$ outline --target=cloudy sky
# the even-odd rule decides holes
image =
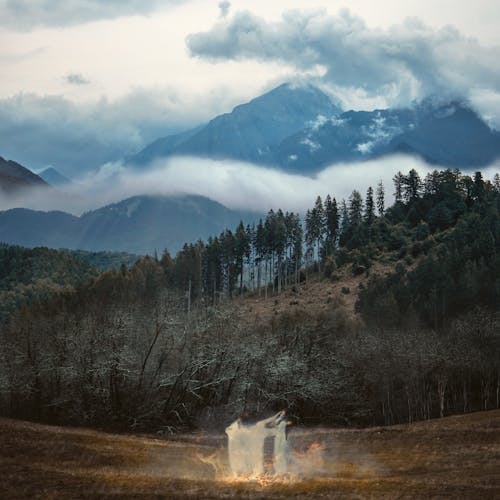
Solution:
[[[364,109],[407,104],[430,94],[445,97],[466,97],[493,126],[500,128],[500,9],[499,0],[378,0],[321,1],[313,0],[221,0],[0,0],[0,155],[15,160],[37,170],[52,164],[63,172],[73,175],[135,152],[153,139],[204,121],[280,83],[300,77],[312,79],[336,95],[346,108]]]

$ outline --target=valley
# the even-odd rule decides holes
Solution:
[[[493,499],[500,495],[500,410],[495,410],[405,425],[359,429],[325,428],[292,428],[289,440],[298,454],[310,448],[313,443],[320,449],[309,461],[303,477],[259,483],[227,479],[226,439],[221,432],[180,435],[171,437],[120,435],[75,428],[54,427],[6,419],[0,419],[0,468],[0,494],[8,499],[35,498],[161,498],[178,499],[193,498],[216,499],[221,498],[274,499],[295,498],[299,499],[332,498],[346,499],[369,498],[407,498],[440,497]]]

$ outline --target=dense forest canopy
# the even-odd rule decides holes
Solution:
[[[90,252],[78,250],[57,250],[41,247],[31,249],[15,246],[0,243],[0,323],[6,320],[10,314],[20,307],[38,301],[44,301],[57,293],[65,291],[72,291],[74,287],[85,283],[98,276],[100,271],[111,269],[118,269],[123,265],[131,267],[140,257],[122,252]]]
[[[318,197],[302,221],[298,214],[272,211],[254,226],[241,225],[203,242],[188,244],[173,258],[166,250],[160,258],[144,257],[128,270],[125,265],[16,312],[2,328],[0,351],[0,413],[45,421],[149,430],[173,430],[196,426],[222,425],[243,410],[259,412],[287,406],[302,422],[359,425],[401,422],[500,406],[500,183],[498,175],[488,182],[478,171],[473,177],[449,170],[432,172],[422,180],[415,170],[394,176],[394,205],[387,207],[384,185],[369,188],[365,196],[354,190],[348,200]],[[275,301],[287,291],[298,292],[308,281],[341,282],[346,276],[366,276],[359,290],[344,290],[356,295],[356,314],[349,313],[340,296],[328,301],[328,308],[319,313],[303,308],[291,308],[270,318],[250,316],[240,306],[245,297]]]

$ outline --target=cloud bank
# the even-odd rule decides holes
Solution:
[[[136,195],[157,195],[196,194],[210,198],[230,208],[247,210],[265,213],[271,208],[303,213],[314,204],[316,197],[330,194],[339,200],[348,198],[354,188],[364,195],[369,186],[375,187],[381,179],[385,186],[387,204],[391,203],[393,188],[392,178],[397,171],[407,172],[414,167],[423,177],[434,168],[411,156],[399,155],[365,162],[335,165],[325,169],[313,178],[239,162],[210,160],[198,158],[180,157],[155,163],[146,171],[131,171],[119,163],[112,163],[103,167],[97,175],[88,175],[58,194],[40,191],[29,196],[0,201],[0,210],[20,206],[34,209],[51,210],[62,210],[77,214]],[[498,164],[482,170],[485,178],[492,179],[495,172],[499,171]]]
[[[231,96],[226,91],[226,96],[214,94],[209,97],[201,95],[194,96],[170,89],[137,89],[120,99],[114,100],[101,99],[90,103],[75,104],[63,96],[41,96],[23,93],[0,100],[0,156],[19,162],[30,169],[39,170],[51,165],[70,177],[78,176],[83,172],[95,169],[105,163],[123,158],[138,151],[157,138],[188,129],[209,119]],[[67,84],[77,85],[84,84],[78,74]]]
[[[191,55],[211,61],[239,61],[247,59],[293,64],[299,72],[309,72],[321,67],[323,74],[321,80],[329,85],[339,96],[372,98],[383,95],[388,105],[404,105],[413,100],[435,95],[446,97],[471,97],[471,90],[500,93],[500,47],[484,47],[475,39],[465,37],[455,28],[448,26],[436,30],[415,19],[408,19],[402,24],[386,29],[374,29],[367,26],[363,19],[344,10],[333,16],[322,10],[307,11],[296,10],[285,12],[279,22],[268,21],[247,11],[240,11],[233,15],[218,20],[209,31],[192,34],[185,39]]]
[[[111,19],[131,15],[146,15],[163,6],[181,3],[181,0],[0,0],[0,26],[23,31],[42,26],[55,27],[64,27],[104,19]]]

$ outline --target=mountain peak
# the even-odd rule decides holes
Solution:
[[[38,174],[41,178],[49,184],[53,186],[60,186],[68,184],[72,182],[53,167],[49,167],[44,170]]]
[[[259,163],[271,163],[270,150],[287,137],[301,130],[320,115],[329,117],[337,115],[342,111],[323,91],[309,84],[297,84],[285,83],[253,99],[246,103],[236,106],[231,112],[217,116],[202,128],[176,136],[170,136],[157,140],[129,160],[132,164],[143,165],[155,158],[176,155],[190,155],[206,157],[234,159]]]
[[[0,156],[0,191],[8,193],[12,193],[19,190],[35,187],[48,187],[48,184],[41,178],[25,167],[11,160],[7,160]]]

